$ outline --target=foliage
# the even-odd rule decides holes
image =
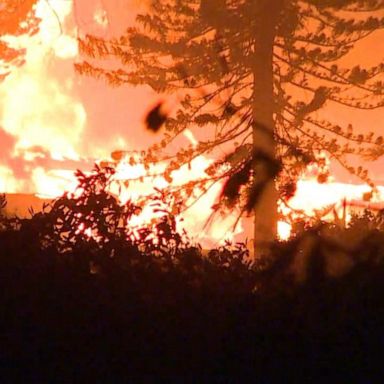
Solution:
[[[384,27],[382,0],[356,1],[270,0],[229,1],[220,0],[170,1],[152,1],[149,13],[137,16],[137,24],[120,37],[107,40],[91,35],[79,40],[81,51],[92,60],[75,65],[79,73],[105,79],[112,85],[148,85],[157,92],[178,93],[180,101],[179,107],[167,117],[159,104],[150,112],[147,122],[149,128],[157,132],[164,122],[165,129],[162,141],[149,149],[144,162],[152,162],[167,158],[162,152],[177,136],[187,128],[203,131],[198,145],[179,149],[168,166],[169,173],[198,156],[210,154],[217,157],[221,149],[230,154],[208,169],[207,185],[223,178],[229,178],[218,206],[225,206],[228,200],[238,202],[248,211],[261,197],[261,188],[276,179],[281,198],[286,199],[292,195],[292,186],[308,164],[316,161],[318,152],[324,152],[354,175],[373,186],[367,171],[362,167],[352,167],[347,160],[356,154],[366,159],[376,159],[383,154],[383,138],[372,133],[362,134],[350,124],[345,127],[321,117],[321,110],[325,105],[369,111],[383,106],[383,62],[369,68],[344,60],[357,44]],[[119,69],[102,68],[97,60],[111,57],[119,59],[122,65]],[[260,165],[249,164],[256,161],[254,154],[261,151],[264,155]],[[282,163],[277,176],[274,163]],[[274,208],[266,205],[264,211],[271,212]]]
[[[96,169],[90,175],[78,172],[81,193],[61,197],[41,213],[34,214],[30,219],[16,220],[1,216],[0,245],[0,332],[2,343],[0,355],[0,374],[3,379],[43,382],[62,381],[110,382],[131,380],[140,381],[162,377],[180,380],[187,378],[234,381],[244,378],[269,382],[277,380],[322,381],[324,371],[332,379],[366,382],[382,371],[384,303],[382,292],[384,281],[384,232],[380,229],[370,229],[363,220],[374,221],[368,214],[361,219],[355,219],[350,231],[336,226],[317,226],[305,231],[289,242],[275,243],[271,258],[250,262],[244,245],[226,245],[202,255],[202,249],[183,240],[175,247],[175,231],[170,227],[162,232],[155,226],[151,229],[156,236],[149,237],[147,231],[140,231],[138,237],[130,237],[129,221],[137,209],[131,202],[122,207],[107,190],[113,171]],[[93,237],[78,229],[83,222],[92,229]],[[158,243],[168,250],[159,253]],[[167,220],[160,220],[162,230]],[[353,228],[358,228],[359,238]]]
[[[201,254],[201,247],[191,243],[185,230],[179,231],[176,225],[176,218],[167,195],[159,190],[146,203],[153,208],[153,213],[161,216],[145,221],[141,224],[134,224],[132,219],[140,215],[143,208],[129,201],[123,204],[119,200],[111,191],[113,185],[116,181],[113,177],[115,173],[115,169],[96,165],[88,175],[79,170],[76,173],[78,185],[74,193],[66,192],[50,204],[44,204],[42,211],[36,213],[31,210],[31,218],[23,219],[1,215],[1,225],[5,232],[18,232],[26,236],[26,240],[30,241],[37,250],[44,250],[57,252],[63,259],[74,254],[85,261],[89,268],[97,270],[101,268],[100,263],[115,262],[115,256],[127,252],[135,258],[141,258],[152,259],[159,263],[169,263],[168,257],[176,259],[183,256],[184,251]],[[234,257],[242,260],[248,256],[248,251],[243,243],[233,247],[228,242],[226,246],[210,252],[208,258],[214,260],[220,260],[220,264],[229,263],[229,257]],[[1,200],[1,208],[6,206],[5,194]],[[133,259],[132,263],[138,262]]]
[[[23,62],[23,57],[25,50],[12,47],[10,44],[2,39],[5,36],[20,36],[25,34],[32,35],[37,32],[39,20],[34,13],[34,8],[38,0],[2,0],[0,7],[0,57],[1,63],[0,80],[5,78],[9,73],[12,65],[21,65]]]

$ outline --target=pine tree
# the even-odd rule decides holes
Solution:
[[[374,160],[383,154],[382,138],[372,134],[357,134],[351,125],[345,127],[317,117],[319,110],[327,104],[338,104],[344,107],[372,110],[384,106],[384,84],[382,80],[384,63],[370,68],[364,68],[356,63],[346,65],[342,59],[353,50],[356,44],[384,26],[383,0],[152,0],[150,11],[137,17],[137,26],[131,28],[122,36],[108,40],[87,36],[80,40],[80,49],[91,59],[75,65],[79,73],[106,79],[112,85],[148,85],[159,93],[179,93],[181,99],[179,109],[166,118],[160,104],[152,112],[150,126],[157,130],[165,120],[164,140],[147,151],[147,161],[161,160],[162,149],[187,128],[201,127],[212,134],[210,138],[203,137],[196,147],[181,148],[169,164],[168,173],[201,154],[214,153],[220,147],[234,146],[233,151],[207,170],[208,178],[187,187],[188,194],[203,183],[213,183],[222,178],[227,177],[219,207],[239,203],[243,211],[255,212],[255,238],[260,247],[274,238],[276,233],[278,197],[285,199],[293,193],[295,182],[309,162],[315,161],[317,152],[324,151],[350,171],[372,185],[366,170],[348,165],[348,155],[358,155]],[[99,59],[112,57],[120,59],[123,66],[117,70],[100,65]]]
[[[34,8],[38,0],[2,0],[0,6],[0,80],[4,79],[10,72],[11,66],[20,65],[23,63],[23,59],[24,49],[12,47],[9,43],[2,39],[5,36],[20,36],[26,34],[30,35],[34,33],[38,30],[38,26],[39,20],[35,14]]]

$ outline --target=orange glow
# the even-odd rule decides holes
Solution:
[[[285,240],[289,239],[291,232],[291,226],[290,224],[283,221],[279,221],[277,226],[277,230],[279,239],[284,240]]]
[[[78,152],[87,117],[83,104],[73,94],[74,81],[69,76],[64,82],[59,77],[51,75],[51,66],[55,60],[73,60],[78,52],[75,30],[70,30],[62,25],[65,19],[72,11],[72,2],[62,1],[47,1],[39,0],[36,6],[36,16],[41,19],[38,33],[32,36],[23,35],[19,37],[9,36],[2,36],[2,39],[15,48],[26,47],[25,64],[20,67],[14,68],[10,74],[0,85],[0,129],[14,139],[15,143],[9,157],[25,163],[25,171],[30,173],[30,179],[20,182],[9,167],[1,165],[4,169],[9,168],[6,173],[3,169],[0,173],[0,184],[1,190],[9,192],[28,192],[33,191],[50,197],[59,195],[68,185],[68,175],[62,176],[65,171],[32,166],[34,160],[38,157],[59,160],[67,159],[78,160],[80,157]],[[39,153],[29,150],[32,148],[40,148]]]
[[[27,149],[41,144],[43,135],[44,146],[48,149],[52,156],[57,153],[64,157],[75,159],[79,157],[75,149],[81,137],[82,128],[86,118],[84,110],[81,104],[75,103],[66,95],[65,88],[53,81],[44,81],[44,73],[33,71],[32,73],[11,75],[6,81],[12,91],[3,99],[5,103],[2,124],[4,130],[18,138],[16,149]],[[62,120],[57,121],[58,115]],[[72,129],[67,129],[70,124]],[[23,105],[22,111],[19,106]]]
[[[104,114],[111,120],[115,111],[104,108],[104,94],[100,97],[99,104],[93,107],[99,114],[91,122],[90,109],[79,94],[83,91],[88,96],[94,92],[94,84],[85,91],[78,85],[84,80],[74,77],[73,64],[78,56],[77,35],[80,31],[81,17],[75,14],[73,1],[54,0],[37,2],[36,15],[42,19],[39,32],[33,36],[3,37],[7,42],[15,47],[28,47],[25,58],[25,65],[17,68],[0,84],[0,128],[15,141],[5,160],[0,157],[0,192],[14,193],[19,192],[33,192],[39,196],[52,198],[59,196],[65,191],[74,191],[77,186],[73,171],[77,167],[81,168],[82,156],[89,161],[105,159],[114,148],[133,149],[138,136],[144,136],[144,128],[130,122],[130,113],[126,113],[125,120],[112,123],[102,128],[112,137],[104,146],[92,140],[99,132],[93,130],[92,124]],[[235,233],[231,233],[237,216],[217,217],[211,225],[204,227],[223,186],[218,182],[213,188],[186,212],[181,215],[177,224],[187,229],[192,238],[208,247],[217,245],[227,239],[251,238],[253,234],[245,233],[241,220]],[[340,209],[342,200],[361,200],[363,193],[370,191],[368,186],[331,182],[320,184],[313,178],[304,178],[298,182],[296,195],[289,201],[291,208],[302,209],[307,215],[313,215],[324,206],[336,204],[336,209]],[[136,200],[153,193],[153,188],[166,188],[170,183],[161,176],[139,182],[148,174],[143,165],[130,165],[128,159],[123,158],[117,166],[115,180],[128,180],[129,185],[119,192],[116,185],[112,191],[118,195],[122,203],[129,199]],[[206,176],[204,171],[213,161],[201,156],[191,162],[190,169],[186,165],[172,174],[172,185],[180,185],[194,179]],[[88,22],[95,22],[88,28],[107,33],[110,21],[107,13],[98,1]],[[125,101],[127,107],[142,109],[150,105],[150,100],[131,97]],[[141,215],[135,218],[133,224],[139,225],[156,217],[151,207],[146,206]],[[23,161],[28,179],[20,179],[11,161]],[[280,239],[289,238],[290,224],[280,221],[277,225]],[[193,145],[197,145],[197,140],[191,131],[185,130],[184,137]],[[160,163],[151,171],[162,175],[165,165]],[[61,164],[68,160],[80,163],[71,168]],[[384,197],[384,187],[378,187],[380,194],[377,199]],[[143,6],[143,1],[131,1],[137,6]],[[45,165],[47,160],[54,161],[52,165]],[[282,208],[284,213],[289,213],[288,208]],[[76,17],[76,23],[67,21]],[[100,87],[108,87],[102,83]]]
[[[148,173],[142,164],[131,165],[129,162],[129,155],[121,159],[116,168],[115,180],[126,181],[126,188],[121,189],[121,183],[119,183],[120,191],[116,184],[111,190],[115,195],[118,195],[122,203],[131,200],[134,202],[146,196],[150,196],[154,192],[154,188],[163,189],[169,186],[180,186],[190,181],[205,177],[205,169],[210,165],[212,161],[200,156],[194,159],[189,166],[185,165],[172,173],[172,182],[167,181],[163,176],[166,164],[159,164],[151,169],[151,174],[160,175],[153,178],[145,178]],[[233,233],[233,227],[237,219],[236,215],[224,217],[218,216],[216,220],[209,226],[203,230],[207,219],[213,211],[211,207],[214,205],[221,191],[222,185],[219,183],[213,187],[201,198],[186,211],[177,215],[177,224],[179,229],[183,228],[187,229],[189,235],[194,241],[202,242],[207,246],[214,246],[224,242],[226,240],[233,240],[235,235],[242,232],[241,222]],[[149,223],[153,219],[163,214],[154,212],[154,208],[147,203],[139,216],[134,217],[130,224],[139,226],[145,223]],[[193,144],[196,140],[190,131],[187,135]]]
[[[54,198],[62,195],[66,191],[70,192],[74,191],[77,185],[77,181],[72,171],[64,170],[54,170],[46,171],[40,167],[34,169],[32,173],[32,180],[36,188],[36,194],[41,197],[46,198]]]
[[[0,166],[0,191],[4,192],[13,193],[19,190],[23,187],[22,186],[20,182],[18,182],[13,173],[12,170],[7,167],[4,166]]]
[[[321,184],[312,179],[303,179],[298,181],[297,186],[296,194],[289,202],[290,208],[304,211],[305,214],[313,217],[318,212],[327,207],[331,208],[329,213],[322,218],[325,220],[334,220],[334,211],[340,218],[342,215],[343,203],[344,199],[346,203],[346,224],[350,220],[351,212],[355,212],[360,211],[365,208],[369,208],[369,204],[363,201],[364,194],[371,192],[371,188],[366,185],[358,185],[333,182],[325,183]],[[370,207],[375,210],[378,207],[384,208],[384,203],[382,203],[384,198],[384,186],[377,186],[377,193],[373,195]],[[283,222],[279,222],[278,230],[280,239],[287,239],[290,234],[290,227],[288,223]],[[288,214],[291,210],[287,207],[283,207],[282,212]]]

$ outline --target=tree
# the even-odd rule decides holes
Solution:
[[[27,34],[31,35],[37,32],[39,20],[35,14],[34,7],[38,0],[2,0],[0,7],[0,80],[5,78],[9,74],[11,65],[21,65],[23,61],[24,49],[12,47],[8,42],[4,41],[3,37],[8,35],[15,36],[19,36]]]
[[[384,26],[384,19],[380,15],[384,8],[381,0],[204,0],[152,0],[150,13],[137,16],[137,25],[118,38],[107,40],[87,35],[79,41],[82,52],[92,59],[116,57],[124,66],[118,69],[104,67],[95,61],[78,63],[75,67],[79,73],[106,79],[111,85],[148,85],[158,92],[180,93],[180,107],[166,119],[160,104],[152,111],[150,122],[155,131],[165,121],[165,134],[161,142],[148,150],[146,160],[153,161],[161,158],[161,151],[185,129],[194,126],[209,128],[212,138],[202,137],[197,147],[181,148],[169,164],[168,173],[201,154],[214,153],[218,147],[233,145],[234,151],[207,170],[208,178],[194,183],[193,188],[227,177],[220,206],[240,203],[242,212],[255,210],[255,238],[260,246],[274,238],[276,232],[278,196],[288,198],[294,191],[295,181],[309,162],[316,161],[317,152],[324,151],[349,170],[373,186],[366,170],[349,166],[348,159],[349,155],[358,155],[375,160],[383,153],[382,138],[374,135],[355,132],[352,126],[344,127],[313,115],[327,103],[366,110],[384,107],[384,84],[381,78],[384,68],[383,63],[370,68],[363,68],[356,63],[346,64],[343,60],[356,44]]]

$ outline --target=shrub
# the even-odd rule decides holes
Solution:
[[[130,220],[140,209],[130,202],[122,206],[107,189],[114,171],[96,168],[89,176],[78,171],[80,194],[64,195],[43,211],[23,220],[1,217],[0,246],[0,335],[2,342],[0,365],[4,378],[21,375],[29,381],[106,381],[166,377],[177,379],[193,377],[241,381],[242,376],[270,382],[277,380],[323,381],[323,377],[367,381],[380,371],[383,348],[384,301],[382,293],[384,286],[384,234],[371,216],[363,217],[373,228],[356,219],[347,230],[327,224],[307,229],[288,242],[275,243],[269,258],[250,262],[246,246],[227,244],[204,255],[200,246],[190,243],[186,234],[177,232],[174,216],[167,211],[166,198],[159,193],[153,202],[165,215],[156,222],[137,230],[130,227]]]

